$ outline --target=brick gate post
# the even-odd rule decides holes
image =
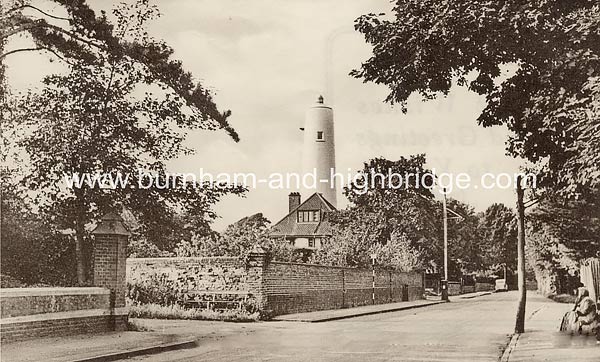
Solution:
[[[101,220],[99,224],[92,233],[95,237],[93,251],[93,285],[99,287],[110,289],[111,293],[111,325],[114,331],[118,331],[125,330],[127,325],[128,313],[125,303],[126,293],[126,263],[128,238],[130,234],[123,224],[123,220],[118,214],[112,213],[107,213]]]
[[[249,254],[246,265],[248,282],[249,292],[256,299],[259,309],[263,312],[268,312],[268,304],[265,287],[265,272],[268,264],[269,254],[266,250],[259,245],[255,245]]]

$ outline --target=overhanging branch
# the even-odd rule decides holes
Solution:
[[[70,22],[71,20],[72,19],[56,16],[48,13],[34,6],[27,4],[25,4],[14,8],[7,11],[6,14],[9,14],[26,8],[30,8],[35,10],[39,12],[48,17],[59,20],[65,20]]]
[[[37,47],[33,48],[23,48],[12,50],[2,54],[0,54],[0,60],[5,58],[6,56],[17,53],[21,52],[32,51],[47,51],[53,54],[60,59],[71,65],[75,65],[71,62],[70,62],[60,55],[55,51],[49,48],[45,47]]]

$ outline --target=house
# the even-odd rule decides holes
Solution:
[[[331,236],[331,226],[328,220],[328,214],[336,209],[321,193],[315,192],[302,203],[299,192],[292,192],[289,196],[289,213],[278,222],[272,226],[270,236],[269,237],[288,240],[294,247],[301,249],[315,250],[321,247],[324,239]]]

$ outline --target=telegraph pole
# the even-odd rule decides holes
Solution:
[[[373,253],[369,256],[371,256],[372,266],[372,303],[374,306],[375,302],[375,266],[377,255],[376,253]]]

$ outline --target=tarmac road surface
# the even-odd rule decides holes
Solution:
[[[517,297],[516,292],[494,294],[470,299],[457,299],[449,303],[409,310],[320,323],[284,322],[269,322],[249,324],[227,324],[225,329],[212,334],[206,334],[206,322],[196,321],[180,321],[169,326],[170,330],[199,337],[199,347],[191,349],[167,352],[133,359],[140,361],[350,361],[498,361],[513,329]],[[528,316],[547,301],[529,293]]]

